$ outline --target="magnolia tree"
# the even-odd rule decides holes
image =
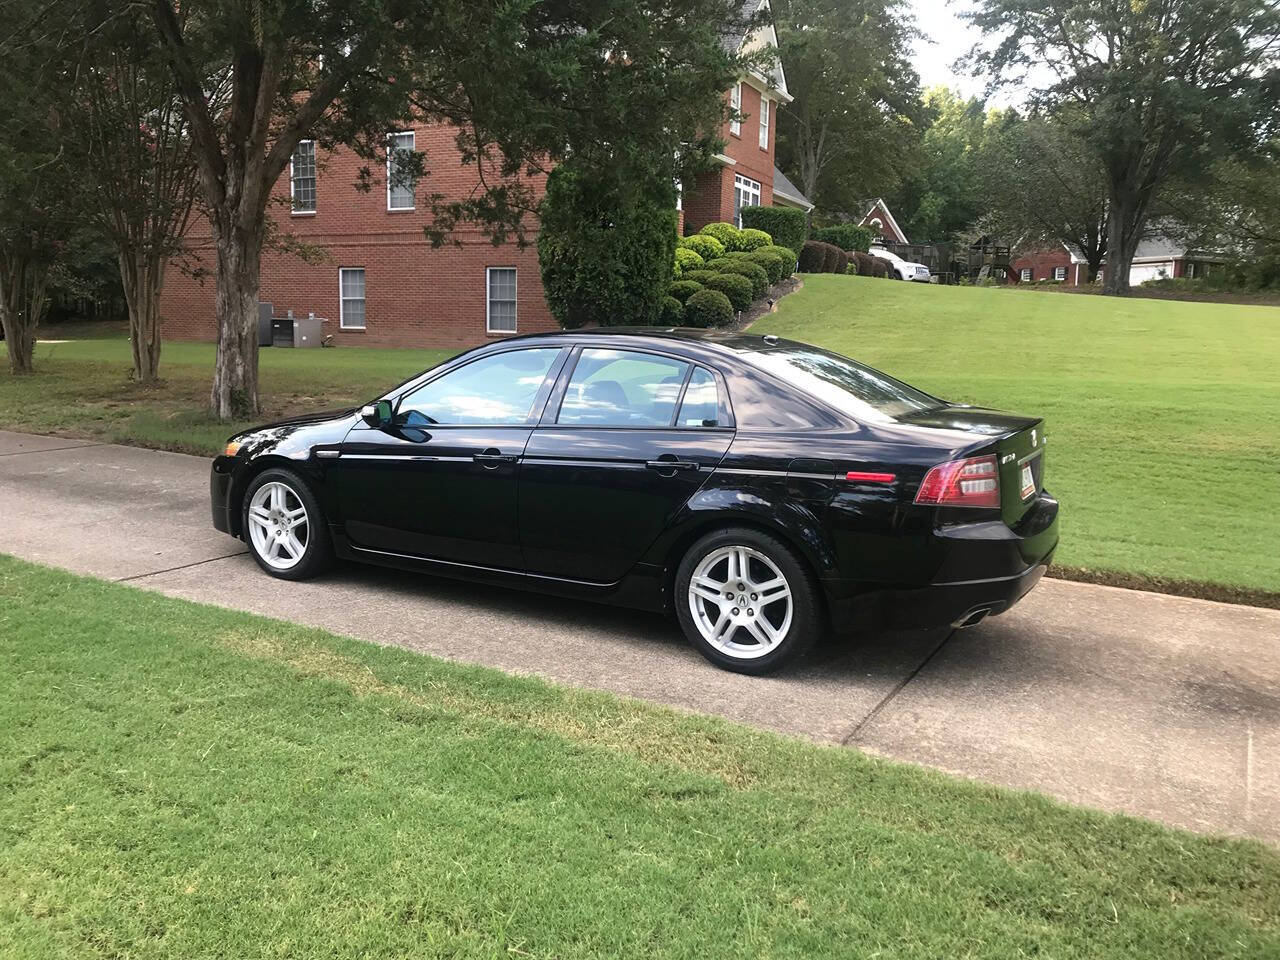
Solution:
[[[411,5],[397,0],[190,0],[153,0],[146,7],[183,106],[198,172],[201,205],[211,224],[216,252],[217,357],[210,399],[213,414],[223,419],[252,414],[259,408],[257,353],[259,274],[272,191],[301,139],[314,140],[321,151],[345,144],[370,161],[356,185],[369,190],[387,148],[387,133],[415,121],[452,124],[464,162],[479,172],[477,190],[461,198],[433,190],[429,158],[415,152],[396,164],[434,215],[429,238],[442,244],[459,221],[477,222],[494,240],[521,239],[535,199],[529,179],[570,154],[588,164],[598,155],[620,164],[674,165],[682,144],[697,140],[721,109],[721,96],[738,65],[725,50],[724,37],[741,31],[747,19],[741,0],[562,0],[553,4],[514,0],[485,3],[463,0]]]
[[[992,43],[971,55],[974,65],[1000,82],[1031,80],[1046,67],[1053,80],[1037,88],[1032,101],[1048,110],[1064,102],[1071,107],[1068,119],[1102,172],[1108,205],[1104,292],[1126,294],[1132,257],[1164,188],[1178,176],[1210,163],[1251,139],[1259,115],[1267,108],[1266,93],[1275,76],[1280,45],[1280,8],[1270,0],[1168,0],[1146,3],[1116,3],[1103,0],[981,0],[977,12],[968,15]]]

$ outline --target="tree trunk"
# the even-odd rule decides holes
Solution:
[[[1141,212],[1137,201],[1125,192],[1113,190],[1108,209],[1106,253],[1108,262],[1104,274],[1103,293],[1111,295],[1127,295],[1130,291],[1129,275],[1138,240],[1142,233]]]
[[[118,257],[128,313],[133,364],[133,377],[137,382],[150,383],[158,379],[161,345],[159,305],[165,267],[163,258],[138,254],[122,254]]]
[[[3,329],[11,373],[24,374],[33,372],[33,356],[37,328],[45,313],[48,266],[36,263],[21,254],[4,251],[0,253],[0,325]]]
[[[246,419],[259,413],[258,378],[258,297],[260,286],[260,262],[264,225],[260,217],[255,231],[250,232],[237,227],[215,231],[217,248],[216,309],[218,328],[217,353],[210,403],[211,413],[220,420]]]
[[[1103,256],[1100,254],[1086,260],[1087,272],[1087,279],[1089,284],[1096,282],[1099,273],[1102,267],[1102,262]]]

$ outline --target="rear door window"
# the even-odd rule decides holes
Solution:
[[[719,409],[719,398],[715,376],[703,367],[695,367],[691,375],[682,401],[677,423],[679,427],[713,427],[718,425]]]
[[[620,427],[667,427],[673,423],[681,388],[689,371],[690,364],[671,358],[634,351],[596,348],[587,348],[582,350],[566,389],[557,420],[559,425],[582,425]]]

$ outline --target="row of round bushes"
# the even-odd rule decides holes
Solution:
[[[830,243],[819,241],[807,241],[801,251],[799,261],[799,271],[803,273],[819,273],[854,274],[863,276],[884,277],[892,276],[892,267],[889,261],[860,251],[847,252]]]
[[[729,223],[714,223],[705,226],[698,234],[678,239],[673,270],[675,280],[664,303],[661,320],[665,324],[706,327],[727,325],[732,322],[735,311],[746,309],[755,300],[763,297],[771,285],[789,277],[795,269],[796,255],[791,249],[774,245],[769,234],[761,230],[740,229]]]

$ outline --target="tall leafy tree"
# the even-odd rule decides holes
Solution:
[[[1013,115],[987,137],[978,174],[983,210],[980,220],[984,231],[1025,248],[1066,243],[1078,249],[1087,261],[1089,282],[1095,280],[1106,254],[1107,192],[1103,168],[1087,144],[1068,124],[1038,115],[1023,119]]]
[[[796,100],[779,114],[778,162],[823,213],[833,216],[853,212],[869,191],[884,193],[896,185],[915,139],[919,100],[919,80],[910,62],[910,44],[915,35],[900,0],[777,0],[772,4],[788,88]]]
[[[1026,78],[1029,68],[1047,65],[1057,79],[1036,89],[1032,101],[1045,108],[1071,103],[1075,127],[1101,166],[1108,192],[1107,267],[1104,276],[1104,292],[1126,294],[1131,260],[1162,190],[1174,177],[1209,163],[1249,138],[1251,122],[1259,112],[1267,85],[1275,76],[1280,48],[1280,8],[1271,0],[1157,0],[1119,3],[1108,0],[983,0],[970,18],[995,44],[973,54],[973,64],[1000,82]]]
[[[740,0],[584,0],[409,3],[395,0],[150,0],[150,19],[164,44],[190,126],[200,177],[202,204],[212,224],[217,260],[218,353],[211,396],[212,411],[223,419],[258,409],[257,344],[258,280],[271,192],[301,138],[314,139],[321,149],[345,143],[372,161],[386,150],[386,133],[416,119],[453,124],[464,160],[482,174],[474,193],[458,198],[432,188],[428,159],[416,153],[401,164],[436,215],[431,238],[441,243],[459,220],[477,221],[497,240],[522,236],[523,224],[535,201],[528,177],[569,154],[591,156],[605,145],[628,160],[661,156],[674,168],[676,149],[705,128],[737,66],[721,41],[745,20]],[[209,89],[220,76],[229,83],[226,102],[212,103]]]

